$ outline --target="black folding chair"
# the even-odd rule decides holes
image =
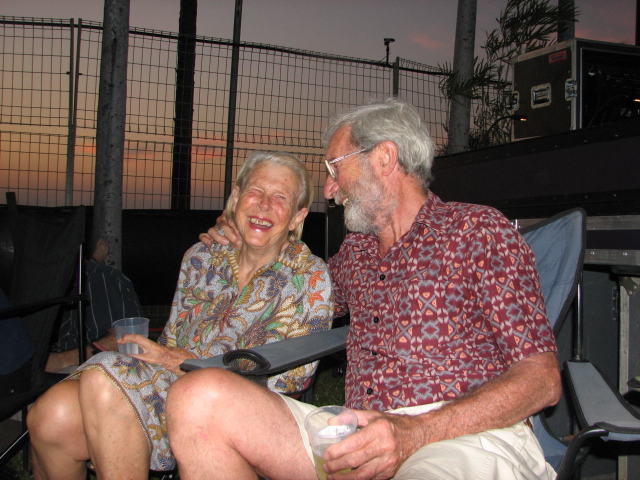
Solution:
[[[24,445],[28,438],[25,422],[27,407],[50,386],[65,377],[45,372],[52,332],[61,306],[76,303],[81,312],[87,297],[81,294],[82,285],[80,268],[85,229],[85,207],[33,209],[16,207],[14,195],[8,194],[8,217],[10,221],[14,254],[10,299],[13,307],[0,310],[0,320],[19,317],[27,333],[29,341],[34,348],[34,353],[28,361],[14,371],[0,377],[0,468]],[[79,294],[67,295],[74,272],[78,275]],[[21,412],[22,421],[10,418]],[[4,468],[2,475],[7,479],[9,475]],[[26,450],[23,464],[27,464]]]

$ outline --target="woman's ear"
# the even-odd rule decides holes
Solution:
[[[240,190],[238,186],[234,186],[231,194],[232,202],[231,211],[235,213],[236,206],[238,202],[239,194],[239,190]]]
[[[306,217],[309,211],[309,209],[307,208],[303,208],[294,214],[289,224],[289,231],[291,231],[295,230]]]

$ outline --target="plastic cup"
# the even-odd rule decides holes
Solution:
[[[123,336],[127,334],[138,334],[148,338],[149,326],[149,319],[142,317],[132,317],[118,320],[113,323],[116,337],[118,340]],[[118,349],[120,353],[127,354],[134,354],[143,353],[142,349],[135,343],[127,343],[125,344],[118,344]]]
[[[317,409],[309,413],[305,419],[305,425],[309,438],[312,450],[317,474],[320,480],[326,480],[326,474],[323,469],[325,461],[323,457],[325,451],[329,446],[339,442],[356,431],[358,423],[356,413],[347,408],[340,406],[325,406]]]

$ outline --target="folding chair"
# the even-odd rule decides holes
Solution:
[[[549,272],[549,280],[541,279],[546,302],[547,308],[551,308],[554,321],[566,312],[571,302],[567,297],[576,291],[577,273],[582,265],[579,240],[570,236],[566,231],[567,226],[575,226],[584,218],[582,210],[572,210],[546,220],[523,230],[525,239],[534,243],[534,253],[547,257],[542,263],[545,272]],[[249,367],[237,373],[247,376],[272,375],[318,359],[330,354],[344,350],[349,325],[271,344],[228,352],[224,355],[203,359],[186,360],[180,367],[186,371],[208,367],[216,367],[234,370],[234,361],[238,359],[250,360]],[[577,241],[579,246],[573,256],[567,254],[566,249]],[[566,276],[572,274],[570,279],[557,279],[561,275]]]
[[[80,262],[85,231],[85,210],[83,206],[74,208],[20,209],[15,205],[15,198],[8,193],[8,214],[11,227],[14,256],[10,298],[14,306],[0,311],[0,322],[8,318],[20,318],[35,352],[30,359],[16,371],[0,376],[0,442],[2,449],[0,456],[0,466],[5,464],[27,440],[28,433],[24,422],[28,406],[51,385],[64,377],[46,373],[45,369],[53,327],[61,305],[78,303],[80,310],[87,297],[83,295],[67,295],[73,274]],[[18,412],[22,412],[22,422],[11,418]],[[82,283],[80,278],[78,284],[82,289]]]
[[[619,393],[598,368],[583,357],[582,350],[582,328],[574,328],[576,337],[574,339],[574,358],[564,363],[564,374],[567,381],[573,409],[581,429],[577,434],[573,435],[567,447],[547,430],[545,423],[540,415],[534,423],[536,434],[543,448],[547,460],[558,472],[557,480],[565,480],[571,478],[576,468],[585,457],[586,449],[593,438],[601,438],[606,441],[636,442],[640,440],[640,416]],[[548,295],[545,291],[545,276],[544,271],[553,257],[546,257],[542,265],[538,264],[542,285],[550,321],[555,321],[550,313],[556,310],[555,305],[549,305]],[[582,238],[582,250],[584,250],[584,240],[585,220],[582,212],[582,219],[575,218],[574,222],[581,222],[565,232],[568,235],[580,234]],[[579,284],[583,253],[581,253],[580,268],[574,280],[567,302],[572,301]],[[561,309],[554,329],[557,333],[570,305],[566,303]],[[535,239],[528,238],[528,233],[523,229],[522,234],[532,247],[537,257],[541,256],[536,250]],[[579,299],[577,306],[576,322],[579,326],[582,322],[582,306]],[[575,261],[573,252],[570,259],[558,258],[558,265],[564,264],[569,266]],[[553,286],[554,291],[558,291],[557,286]],[[564,241],[558,238],[556,243]],[[544,428],[535,428],[536,424]],[[566,241],[572,240],[567,236]],[[570,221],[568,217],[565,222]]]
[[[557,480],[567,480],[574,469],[577,455],[586,441],[596,435],[613,440],[628,441],[640,440],[640,420],[628,406],[623,406],[624,400],[597,375],[597,369],[583,360],[567,362],[566,368],[579,417],[584,417],[581,423],[587,426],[567,446],[551,432],[540,414],[533,416],[534,431],[544,451],[546,460],[559,472]],[[584,210],[578,208],[566,211],[521,230],[522,235],[534,252],[549,321],[557,333],[577,294],[583,264],[585,245],[586,216]],[[244,350],[239,350],[208,359],[185,361],[180,368],[187,371],[211,366],[233,370],[233,361],[239,358],[251,360],[253,367],[248,371],[237,372],[245,376],[262,375],[272,375],[344,349],[348,328],[347,326],[298,338]],[[592,413],[596,408],[599,413]]]
[[[582,209],[573,209],[558,214],[528,227],[521,229],[520,233],[532,249],[534,253],[549,322],[557,335],[567,314],[574,303],[581,275],[583,264],[585,243],[586,215]],[[557,471],[568,447],[550,430],[542,413],[533,417],[534,432],[543,449],[546,461]]]
[[[599,438],[606,442],[640,442],[640,414],[619,392],[615,386],[598,367],[584,357],[582,349],[583,343],[581,322],[582,306],[579,301],[578,326],[574,330],[573,357],[564,363],[564,371],[573,408],[580,429],[572,438],[558,471],[558,480],[570,479],[574,471],[584,460],[595,439]]]

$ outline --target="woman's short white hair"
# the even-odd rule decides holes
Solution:
[[[299,158],[292,154],[284,152],[272,152],[258,151],[251,154],[247,159],[241,168],[235,181],[235,185],[241,191],[253,172],[259,165],[266,164],[283,166],[289,168],[297,179],[299,189],[299,193],[292,216],[303,208],[310,208],[313,201],[314,188],[309,171]],[[295,230],[289,232],[288,241],[299,241],[302,235],[304,221],[302,221]],[[231,195],[227,200],[225,211],[226,216],[231,219],[234,220],[233,207],[233,198]]]

